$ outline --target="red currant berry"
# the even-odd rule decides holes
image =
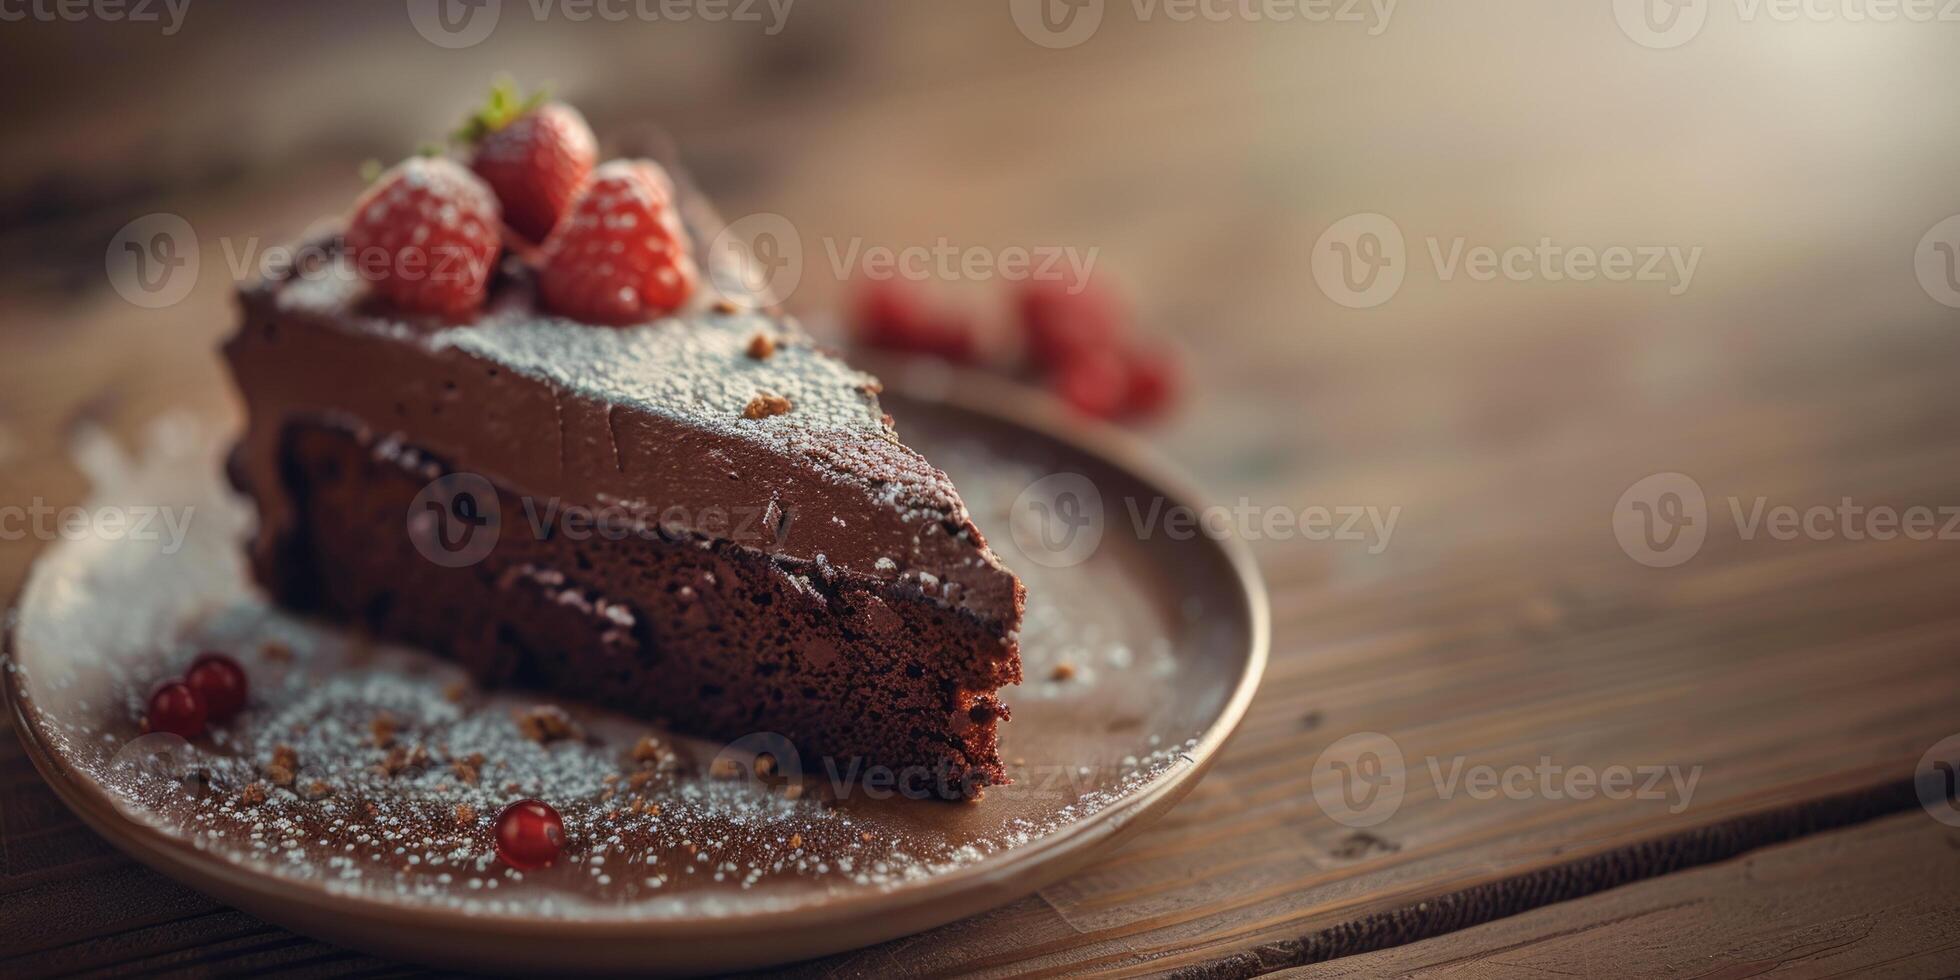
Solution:
[[[184,678],[184,682],[201,697],[210,721],[223,722],[234,716],[245,703],[247,694],[247,678],[239,663],[222,653],[208,652],[200,655],[193,661]]]
[[[198,692],[182,681],[171,680],[158,685],[149,698],[144,728],[147,733],[166,732],[188,739],[196,737],[204,731],[207,714],[206,706]]]
[[[495,825],[495,840],[498,856],[507,864],[520,870],[529,870],[550,865],[562,850],[565,838],[562,820],[554,809],[541,801],[526,799],[509,804],[499,812]]]

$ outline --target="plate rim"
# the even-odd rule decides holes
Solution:
[[[1190,764],[1171,766],[1103,810],[1033,841],[939,875],[886,888],[741,914],[556,918],[472,913],[457,909],[335,894],[322,883],[282,878],[214,857],[183,840],[123,815],[104,789],[68,770],[51,750],[21,692],[16,644],[23,602],[41,561],[33,561],[0,626],[0,685],[29,760],[66,806],[109,843],[156,870],[225,902],[301,932],[430,962],[421,952],[441,945],[437,936],[478,937],[491,928],[504,940],[551,938],[577,941],[553,961],[562,968],[580,946],[613,963],[625,947],[666,938],[751,940],[743,965],[765,965],[839,952],[945,924],[1025,896],[1072,873],[1181,800],[1205,775],[1244,720],[1270,656],[1270,604],[1262,574],[1248,546],[1236,537],[1200,535],[1225,560],[1249,630],[1245,657],[1228,699],[1184,756]],[[1078,416],[1046,394],[1009,380],[944,365],[925,370],[893,364],[881,371],[896,399],[929,403],[1026,429],[1115,468],[1163,495],[1204,509],[1213,503],[1192,478],[1134,433]],[[849,943],[801,947],[790,957],[768,954],[791,931],[822,930]],[[410,945],[376,941],[410,929],[426,938]],[[728,957],[683,957],[679,962],[726,968]],[[476,965],[515,967],[522,965],[500,957]],[[314,914],[302,920],[287,913],[296,905]]]

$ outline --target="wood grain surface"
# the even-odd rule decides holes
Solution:
[[[1951,974],[1960,943],[1954,910],[1960,903],[1960,847],[1953,830],[1911,814],[1892,817],[1854,829],[1808,837],[1740,858],[1630,886],[1584,902],[1561,903],[1443,937],[1279,974],[1301,978],[1404,976],[1460,977],[1587,973],[1606,963],[1627,974],[1683,976],[1917,976]]]
[[[801,975],[1255,974],[1341,954],[1313,971],[1802,972],[1953,973],[1953,833],[1919,810],[1908,785],[1923,753],[1960,729],[1960,541],[1745,532],[1752,508],[1960,506],[1960,319],[1915,282],[1910,256],[1927,227],[1960,209],[1957,111],[1950,31],[1719,23],[1677,53],[1642,49],[1586,4],[1408,11],[1377,38],[1324,25],[1138,23],[1121,5],[1091,44],[1059,53],[1025,43],[1000,11],[813,13],[765,57],[728,56],[732,82],[716,104],[652,84],[630,98],[591,79],[608,71],[657,80],[660,68],[609,47],[586,64],[551,54],[573,28],[505,38],[419,71],[436,95],[466,91],[494,66],[562,73],[602,129],[650,114],[672,128],[725,212],[786,215],[804,234],[805,279],[789,303],[822,327],[849,287],[829,256],[853,243],[1092,246],[1150,331],[1182,345],[1191,379],[1184,409],[1148,434],[1224,502],[1262,515],[1317,506],[1398,515],[1386,540],[1253,539],[1274,596],[1274,660],[1249,719],[1214,771],[1169,817],[1098,866],[1026,900],[932,932],[791,969]],[[168,408],[236,417],[211,348],[229,326],[224,247],[288,236],[352,198],[359,155],[454,114],[375,98],[356,81],[371,128],[217,181],[174,180],[52,222],[73,238],[69,291],[15,290],[0,298],[0,497],[70,502],[86,489],[65,448],[79,421],[128,435]],[[340,973],[398,968],[261,925],[129,864],[81,829],[39,784],[9,737],[0,757],[0,970],[15,975],[134,968]],[[1430,260],[1430,245],[1534,243],[1546,237],[1577,244],[1704,248],[1693,285],[1445,279]],[[101,244],[128,217],[158,209],[186,214],[202,239],[206,269],[187,301],[156,312],[123,304],[97,280]],[[1408,238],[1409,279],[1388,304],[1358,311],[1332,303],[1312,278],[1313,244],[1333,223],[1358,211],[1389,215]],[[1685,473],[1707,498],[1706,542],[1682,565],[1650,568],[1623,551],[1612,524],[1624,491],[1656,473]],[[1387,737],[1403,757],[1400,805],[1365,828],[1331,820],[1325,803],[1352,789],[1322,755],[1361,732]],[[1452,772],[1542,768],[1692,773],[1626,798],[1472,789]],[[998,313],[998,283],[933,283],[939,301]],[[0,541],[0,586],[13,593],[37,542]],[[427,52],[388,33],[376,59]],[[166,77],[137,106],[194,83]],[[332,77],[309,51],[300,78]]]

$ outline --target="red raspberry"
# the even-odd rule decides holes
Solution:
[[[461,165],[443,158],[413,157],[384,172],[357,201],[344,236],[346,248],[357,273],[369,281],[373,290],[403,310],[461,318],[481,306],[500,246],[500,207],[488,186]]]
[[[1114,351],[1098,349],[1084,351],[1075,355],[1050,377],[1050,385],[1064,401],[1082,413],[1095,418],[1114,419],[1123,412],[1129,391],[1130,376],[1123,359]]]
[[[1164,348],[1132,349],[1127,356],[1128,383],[1124,403],[1124,414],[1147,416],[1158,414],[1167,409],[1174,402],[1181,387],[1181,368],[1172,351]]]
[[[1023,282],[1018,290],[1017,307],[1029,358],[1036,367],[1045,370],[1059,370],[1088,350],[1115,350],[1123,344],[1128,333],[1129,316],[1115,294],[1093,281],[1079,285],[1067,280],[1030,280]]]
[[[144,726],[145,733],[167,732],[187,739],[196,737],[204,731],[207,717],[207,708],[197,692],[182,681],[173,680],[160,683],[149,696]]]
[[[627,324],[642,321],[680,307],[692,293],[699,278],[684,231],[673,208],[673,185],[658,165],[646,160],[615,160],[597,167],[569,213],[546,240],[539,284],[543,304],[562,315],[596,323]]]
[[[935,356],[957,363],[972,363],[979,355],[974,325],[971,320],[958,314],[929,311],[919,301],[916,295],[896,280],[869,280],[860,286],[858,312],[854,322],[860,342],[869,347],[897,352]]]
[[[463,134],[476,145],[469,166],[490,185],[501,203],[506,224],[533,242],[543,240],[565,213],[597,162],[597,142],[585,119],[573,107],[557,101],[531,107],[503,106],[493,93],[492,106],[473,118]]]
[[[222,653],[206,652],[197,657],[186,672],[183,682],[199,695],[206,707],[209,720],[221,722],[228,720],[240,710],[246,701],[248,684],[244,671],[236,661]]]

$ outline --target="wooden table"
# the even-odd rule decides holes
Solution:
[[[229,326],[224,246],[290,234],[351,198],[353,161],[440,120],[491,65],[558,76],[601,126],[648,112],[672,128],[729,214],[780,212],[803,232],[807,269],[790,305],[820,315],[844,294],[824,245],[1093,246],[1152,330],[1184,345],[1192,384],[1184,410],[1150,435],[1225,501],[1289,514],[1314,505],[1398,514],[1387,541],[1254,540],[1274,597],[1274,660],[1249,719],[1211,776],[1164,821],[1088,872],[974,920],[787,971],[842,976],[1179,972],[1191,976],[1413,972],[1953,973],[1960,962],[1960,832],[1922,810],[1911,784],[1923,754],[1960,729],[1960,542],[1850,537],[1870,524],[1832,515],[1786,541],[1746,521],[1756,508],[1960,506],[1960,317],[1918,284],[1911,259],[1928,227],[1960,209],[1953,25],[1744,22],[1721,6],[1692,45],[1661,51],[1630,42],[1604,11],[1548,2],[1404,11],[1376,38],[1354,25],[1144,22],[1118,4],[1090,43],[1058,52],[1027,43],[1000,9],[807,11],[774,41],[695,32],[716,44],[685,64],[720,81],[712,104],[619,38],[564,24],[437,56],[392,21],[359,36],[362,56],[429,91],[433,109],[376,99],[372,80],[349,80],[373,124],[355,137],[288,143],[208,169],[181,167],[166,129],[160,182],[130,185],[3,239],[34,275],[0,302],[0,501],[75,501],[86,488],[64,445],[82,420],[128,435],[173,406],[225,419],[235,412],[210,349]],[[10,736],[0,746],[0,973],[144,969],[342,973],[408,969],[282,932],[134,866],[81,828],[38,781]],[[1692,281],[1483,281],[1439,268],[1458,238],[1476,244],[1702,248]],[[199,231],[206,269],[188,300],[158,312],[125,305],[98,279],[101,245],[123,220],[158,209],[185,214]],[[256,84],[217,107],[265,106],[355,51],[347,37],[295,56],[293,75],[225,76],[247,42],[188,31],[167,57],[217,66],[88,106],[99,119],[130,118],[192,93]],[[1406,237],[1405,282],[1385,304],[1352,310],[1315,284],[1316,239],[1345,215],[1383,213]],[[1659,473],[1685,473],[1708,502],[1699,551],[1669,568],[1639,562],[1614,531],[1681,486],[1636,483]],[[1386,737],[1403,757],[1400,807],[1368,827],[1329,818],[1359,733]],[[1695,783],[1581,798],[1538,781],[1547,769],[1678,773]],[[70,149],[132,138],[35,116],[26,132]],[[0,541],[0,591],[14,592],[38,541]],[[945,303],[999,305],[995,285],[937,284]]]

